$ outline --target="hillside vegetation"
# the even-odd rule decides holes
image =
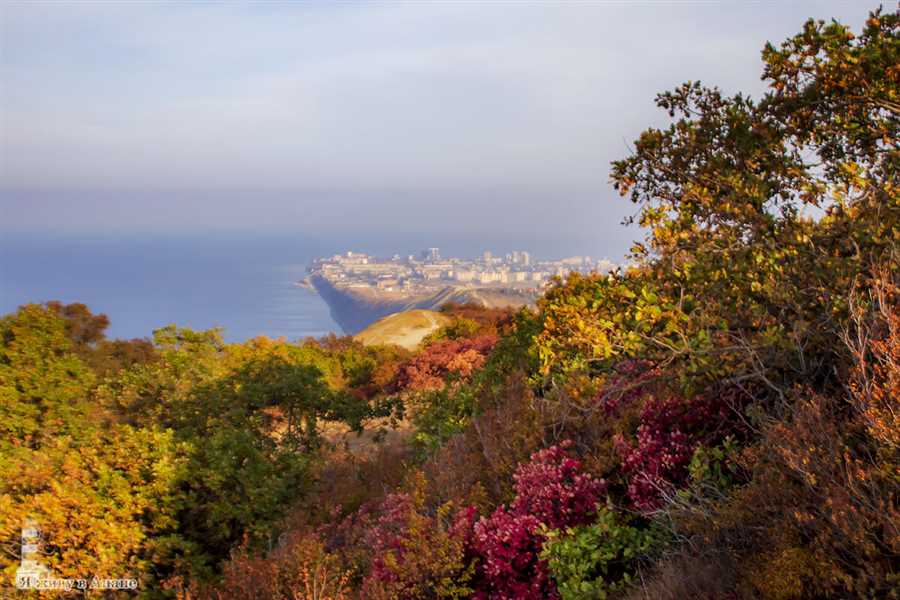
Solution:
[[[608,275],[572,276],[551,288],[532,312],[453,306],[441,310],[447,324],[424,338],[415,351],[335,337],[294,343],[263,338],[225,345],[218,332],[164,327],[149,340],[109,341],[102,336],[107,321],[81,305],[26,305],[0,321],[0,569],[10,582],[19,560],[19,527],[31,516],[41,527],[43,562],[61,577],[139,577],[142,598],[291,600],[386,599],[827,599],[900,597],[900,155],[900,16],[877,9],[856,33],[839,23],[807,22],[796,36],[762,50],[765,95],[757,100],[689,82],[656,98],[672,123],[640,134],[630,155],[612,165],[612,180],[647,235],[633,245],[630,267]],[[331,424],[363,435],[364,444],[348,444],[322,433]]]

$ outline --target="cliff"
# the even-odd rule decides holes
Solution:
[[[536,299],[536,294],[509,289],[447,286],[432,294],[418,295],[382,291],[367,287],[354,288],[337,285],[320,275],[312,275],[308,280],[328,305],[332,317],[345,333],[352,335],[358,333],[377,320],[395,313],[417,309],[434,310],[449,302],[464,304],[473,303],[488,307],[517,307],[533,304]]]

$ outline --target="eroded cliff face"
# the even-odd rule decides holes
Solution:
[[[347,335],[355,335],[377,320],[394,313],[416,309],[435,310],[447,303],[475,303],[489,307],[517,307],[533,304],[536,299],[536,294],[511,290],[448,286],[433,294],[427,295],[409,295],[397,293],[382,292],[369,288],[352,288],[336,285],[320,275],[312,275],[310,279],[311,284],[329,306],[331,316]]]

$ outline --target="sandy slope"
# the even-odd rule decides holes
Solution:
[[[451,322],[448,317],[438,312],[418,309],[396,313],[385,317],[372,324],[355,336],[355,339],[366,345],[387,344],[394,344],[412,350],[429,334]]]

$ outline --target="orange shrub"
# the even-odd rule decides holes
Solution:
[[[209,586],[195,583],[186,586],[182,581],[174,580],[168,585],[175,591],[177,600],[349,600],[351,596],[349,587],[350,573],[343,568],[338,557],[327,552],[322,542],[316,534],[296,532],[283,537],[277,547],[267,555],[260,555],[241,550],[237,551],[225,565],[220,580],[214,585]]]

